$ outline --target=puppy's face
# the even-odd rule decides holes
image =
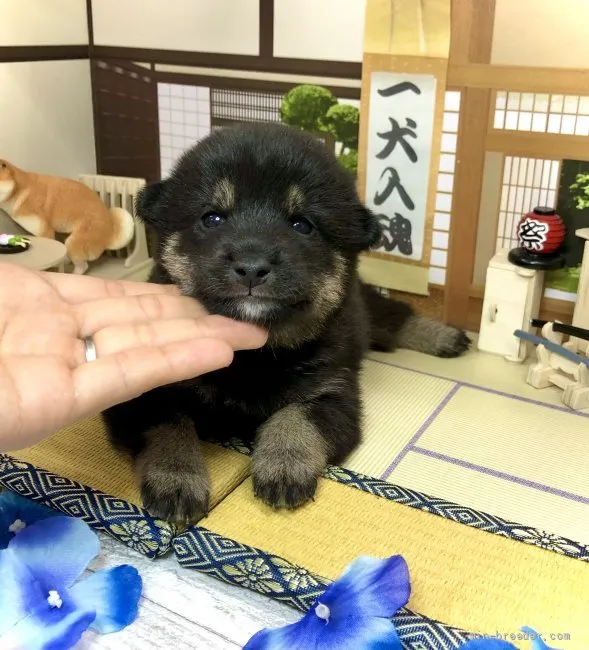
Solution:
[[[12,167],[7,161],[0,159],[0,202],[9,199],[14,190],[15,184],[14,176]]]
[[[374,244],[380,234],[375,218],[359,203],[352,179],[320,141],[287,127],[272,125],[247,126],[218,130],[185,154],[168,180],[146,188],[138,201],[139,216],[159,231],[161,243],[159,261],[183,292],[200,300],[209,311],[266,326],[286,339],[308,338],[342,303],[358,253]]]

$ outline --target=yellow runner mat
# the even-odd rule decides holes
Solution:
[[[365,554],[383,557],[400,553],[406,558],[412,575],[413,592],[408,607],[415,612],[472,632],[517,634],[523,624],[545,632],[570,634],[567,650],[585,650],[589,645],[589,627],[587,623],[589,584],[589,564],[499,535],[485,532],[324,479],[315,502],[295,511],[274,511],[254,499],[249,478],[212,511],[201,523],[205,528],[223,536],[276,555],[329,579],[336,579],[347,564],[359,555]]]

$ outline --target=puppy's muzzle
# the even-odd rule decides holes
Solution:
[[[272,271],[272,265],[269,259],[263,255],[255,254],[242,254],[233,258],[231,267],[233,275],[236,281],[248,287],[254,287],[263,284],[268,278]]]

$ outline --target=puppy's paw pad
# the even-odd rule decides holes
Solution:
[[[146,473],[141,482],[141,494],[143,503],[146,510],[155,517],[163,520],[181,524],[195,523],[207,515],[209,507],[210,491],[208,479],[200,475],[185,471],[164,472],[159,471]]]
[[[448,325],[438,336],[436,344],[436,356],[443,358],[454,358],[460,356],[469,350],[473,342],[464,331]]]
[[[294,509],[314,498],[318,484],[318,478],[309,467],[303,464],[294,463],[290,466],[284,465],[276,465],[267,469],[262,466],[254,468],[252,475],[255,496],[271,507]]]

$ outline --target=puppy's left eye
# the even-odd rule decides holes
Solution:
[[[307,220],[303,218],[297,218],[292,221],[292,229],[301,234],[306,235],[310,234],[313,230],[313,225]]]
[[[207,213],[202,218],[202,222],[205,228],[214,228],[218,227],[223,224],[226,220],[226,216],[216,213]]]

